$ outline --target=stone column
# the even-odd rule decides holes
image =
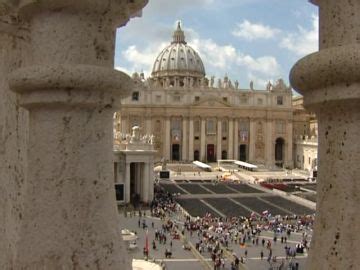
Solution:
[[[256,129],[255,131],[256,125],[256,120],[254,119],[250,119],[250,124],[249,145],[249,159],[250,163],[255,161],[255,149],[256,133]]]
[[[126,162],[125,169],[125,182],[124,180],[125,186],[125,202],[128,203],[130,202],[131,195],[130,192],[130,163]]]
[[[194,141],[194,123],[193,118],[190,117],[189,122],[189,153],[188,157],[189,161],[193,161],[194,159],[194,147],[193,149]]]
[[[188,132],[187,128],[188,126],[188,120],[185,118],[183,118],[182,125],[182,155],[181,160],[185,161],[185,160],[189,159],[187,157],[187,152],[188,146],[187,142]]]
[[[217,158],[218,160],[221,159],[222,149],[222,119],[220,118],[218,118],[217,125]]]
[[[154,170],[153,172],[154,165],[154,161],[152,156],[149,162],[149,192],[148,190],[149,198],[148,197],[150,203],[154,198]]]
[[[274,165],[274,148],[273,146],[274,142],[273,131],[274,133],[273,125],[274,121],[271,119],[267,119],[266,124],[266,128],[265,147],[265,152],[266,166],[271,167]]]
[[[317,211],[313,238],[306,269],[356,269],[360,264],[360,257],[357,247],[360,240],[360,217],[359,213],[360,197],[359,166],[360,162],[360,146],[359,142],[360,134],[360,79],[359,75],[360,65],[360,46],[359,42],[360,32],[360,1],[338,0],[336,1],[312,1],[320,6],[320,51],[303,58],[293,67],[290,76],[292,86],[304,96],[304,104],[306,108],[316,113],[319,122],[318,181]]]
[[[115,197],[113,177],[113,116],[116,106],[132,87],[130,77],[113,69],[115,34],[116,27],[125,23],[131,14],[140,9],[144,3],[140,1],[130,4],[126,1],[54,1],[21,1],[16,10],[19,22],[24,23],[19,28],[28,27],[27,45],[24,49],[29,58],[17,60],[24,61],[23,66],[13,70],[8,77],[11,90],[18,93],[19,105],[27,109],[29,113],[29,141],[27,149],[27,166],[26,193],[24,197],[24,211],[20,222],[19,237],[17,244],[17,257],[13,269],[130,269],[130,263],[121,239],[119,221]]]
[[[233,155],[233,132],[234,134],[233,127],[233,119],[230,118],[228,124],[228,159],[232,159],[234,158]]]
[[[292,122],[288,121],[290,122],[286,122],[286,141],[287,145],[285,157],[285,166],[292,168],[293,166],[293,126]]]
[[[149,203],[149,191],[150,185],[149,180],[150,182],[149,175],[149,166],[148,162],[145,162],[143,165],[142,181],[143,183],[143,195],[142,193],[143,198],[143,202],[148,203]]]
[[[165,159],[166,160],[170,160],[170,148],[171,144],[170,129],[171,129],[170,124],[170,117],[166,117],[165,122],[165,141],[163,145],[164,152],[163,155]]]
[[[238,160],[239,158],[239,147],[238,143],[239,145],[238,138],[238,128],[239,130],[238,123],[239,125],[238,120],[239,119],[234,119],[234,143],[233,150],[234,148],[233,156],[235,160]]]
[[[15,36],[11,32],[11,18],[0,17],[0,120],[0,211],[1,215],[0,220],[0,269],[13,269],[17,253],[16,248],[19,232],[19,226],[23,213],[23,196],[26,186],[26,155],[28,120],[28,116],[26,111],[18,106],[16,94],[10,91],[7,79],[7,75],[20,64],[15,59],[21,56],[21,48],[24,42],[24,38]],[[6,23],[7,18],[9,23]]]
[[[206,152],[205,154],[206,148],[206,119],[202,118],[201,121],[201,127],[200,144],[200,161],[205,161],[206,157]]]

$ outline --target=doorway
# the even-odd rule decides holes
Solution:
[[[245,144],[241,144],[239,147],[239,160],[242,161],[246,161],[247,159],[247,145]]]
[[[172,144],[172,160],[177,161],[181,160],[180,159],[180,145],[178,144]]]
[[[207,147],[207,161],[210,162],[215,162],[215,153],[214,148],[215,150],[214,144],[208,144]]]

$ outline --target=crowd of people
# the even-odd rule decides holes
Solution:
[[[239,264],[246,262],[248,252],[247,247],[252,245],[260,247],[261,251],[259,255],[261,259],[267,259],[269,263],[277,262],[277,257],[273,255],[273,251],[272,246],[278,242],[284,243],[284,255],[288,258],[295,257],[297,253],[301,253],[305,249],[309,249],[309,241],[307,231],[312,229],[314,219],[314,215],[300,216],[272,216],[268,214],[260,216],[253,214],[248,217],[216,217],[208,213],[201,217],[192,217],[182,210],[181,206],[174,200],[173,196],[157,186],[154,200],[150,205],[151,215],[164,220],[161,229],[155,229],[155,239],[153,242],[153,248],[156,248],[155,240],[162,244],[166,244],[167,240],[166,235],[171,235],[171,239],[180,239],[179,231],[182,235],[188,234],[191,239],[195,239],[195,250],[201,254],[210,256],[215,270],[224,269],[225,263],[225,257],[229,258],[231,253],[232,258],[230,270],[238,269]],[[287,245],[287,241],[290,239],[293,232],[303,233],[303,241],[294,248]],[[233,252],[232,246],[239,245],[244,248],[244,253],[240,256]],[[176,222],[169,218],[182,211],[182,222]],[[273,237],[272,241],[261,236],[263,231],[273,232]],[[172,255],[171,250],[166,249],[165,256],[168,257]],[[278,269],[285,269],[284,263],[282,260]],[[189,245],[183,244],[184,249],[190,249]],[[298,269],[298,265],[294,265],[294,269]]]

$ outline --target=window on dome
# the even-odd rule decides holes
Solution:
[[[184,57],[179,58],[182,60],[185,60]]]
[[[174,56],[173,58],[172,56],[171,60],[175,60]]]
[[[283,105],[284,104],[283,100],[283,96],[277,96],[277,105]]]
[[[135,91],[137,92],[133,92],[132,95],[132,101],[139,101],[139,92]]]

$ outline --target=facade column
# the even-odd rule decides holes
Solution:
[[[187,118],[183,118],[182,125],[182,155],[181,160],[186,161],[184,160],[188,160],[188,154],[187,156],[188,150],[188,122]]]
[[[285,157],[285,166],[291,168],[293,167],[293,123],[289,121],[289,122],[286,123],[286,139],[287,145]]]
[[[206,119],[202,118],[201,121],[201,128],[200,145],[200,161],[206,161],[206,152],[205,154],[206,148]]]
[[[154,161],[152,156],[149,162],[149,192],[148,190],[149,197],[148,199],[150,203],[154,198],[154,170],[153,172],[154,165]]]
[[[239,126],[238,119],[235,118],[234,121],[234,143],[233,150],[234,148],[233,152],[234,150],[233,156],[234,154],[234,159],[237,160],[239,159],[239,146],[238,137],[239,133],[238,132]]]
[[[220,160],[222,156],[222,122],[221,118],[218,118],[217,125],[217,159]]]
[[[255,160],[255,150],[256,132],[256,120],[254,119],[250,119],[250,124],[249,145],[249,159],[250,163],[254,162]]]
[[[149,173],[149,164],[150,163],[147,162],[143,163],[143,171],[142,175],[143,189],[143,195],[142,193],[143,202],[148,203],[149,203],[150,184]]]
[[[359,41],[360,31],[360,2],[343,0],[331,1],[311,1],[320,7],[319,21],[320,25],[320,51],[305,57],[295,64],[290,75],[291,85],[304,96],[304,107],[316,113],[319,123],[319,129],[317,199],[317,209],[313,236],[306,269],[356,269],[360,264],[360,258],[357,246],[360,241],[359,227],[360,221],[359,209],[360,201],[359,191],[360,187],[359,175],[360,153],[360,105],[359,55],[360,47]]]
[[[273,138],[274,127],[273,129],[274,121],[271,119],[267,119],[266,124],[266,130],[265,135],[266,133],[265,144],[265,155],[266,163],[265,163],[267,167],[271,167],[274,166],[274,151],[273,147],[274,143],[274,136]]]
[[[18,66],[8,75],[10,89],[18,94],[18,104],[28,110],[30,120],[27,153],[26,192],[23,203],[24,211],[19,226],[20,233],[17,242],[17,257],[12,269],[71,269],[75,267],[79,269],[130,269],[131,267],[121,236],[113,182],[113,114],[122,98],[129,94],[132,84],[130,77],[113,69],[115,34],[116,28],[126,23],[131,15],[144,6],[145,1],[130,3],[126,1],[86,1],[82,0],[70,2],[66,1],[54,0],[50,1],[22,1],[14,11],[18,22],[24,24],[16,26],[14,31],[26,31],[26,45],[22,53],[29,56],[24,66]],[[19,64],[25,59],[18,59]],[[24,33],[18,33],[21,38]]]
[[[170,160],[170,155],[171,139],[170,135],[171,122],[170,117],[166,117],[165,120],[165,141],[163,145],[164,152],[163,155],[165,159],[166,160]]]
[[[233,137],[234,131],[233,120],[234,119],[230,118],[228,124],[228,159],[233,159],[233,142],[234,144]]]
[[[130,195],[131,197],[130,192],[130,163],[126,162],[125,171],[125,186],[124,184],[125,188],[125,203],[130,203]]]
[[[189,161],[193,161],[194,159],[194,149],[193,144],[194,146],[194,121],[192,117],[190,117],[189,122],[189,153],[188,157]]]

